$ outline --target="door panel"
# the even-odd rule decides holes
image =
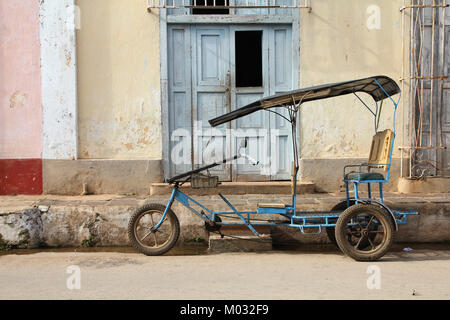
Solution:
[[[191,126],[192,115],[191,110],[191,80],[190,49],[190,32],[189,27],[184,27],[174,26],[168,28],[168,36],[169,82],[169,126],[171,135],[170,144],[170,163],[171,175],[181,174],[192,169],[191,136],[192,135]]]
[[[293,90],[292,83],[293,83],[292,56],[292,33],[290,27],[280,26],[279,27],[271,28],[269,32],[270,46],[274,52],[269,55],[270,59],[269,64],[270,68],[271,80],[270,86],[271,90],[271,95]],[[292,170],[292,139],[291,124],[285,119],[276,114],[270,113],[270,127],[272,131],[271,140],[271,152],[272,156],[271,167],[271,174],[272,180],[287,180],[291,178]],[[289,118],[286,108],[275,108],[273,110],[288,118]]]
[[[235,127],[239,129],[236,133],[239,132],[242,136],[233,137],[235,140],[235,145],[234,149],[236,154],[238,151],[239,145],[241,138],[249,137],[248,147],[244,152],[254,159],[260,161],[260,165],[256,166],[249,164],[247,160],[243,159],[239,160],[233,172],[233,178],[237,181],[258,181],[269,180],[271,176],[267,175],[261,174],[261,166],[265,167],[269,167],[271,163],[265,163],[264,160],[269,158],[269,113],[265,111],[259,111],[244,117],[236,120]],[[238,93],[236,96],[236,108],[240,108],[264,97],[264,93]]]
[[[206,129],[212,128],[207,121],[215,117],[223,114],[227,112],[226,103],[226,94],[219,92],[198,92],[197,97],[197,119],[202,122],[202,128]],[[225,124],[221,125],[216,128],[226,128]]]
[[[198,55],[198,63],[197,67],[198,73],[198,86],[216,86],[225,85],[225,72],[227,61],[223,59],[226,58],[226,52],[221,48],[225,46],[225,30],[197,30],[197,40],[196,47]]]
[[[274,92],[279,92],[292,90],[292,60],[291,55],[292,47],[292,36],[289,28],[277,28],[270,31],[270,39],[272,43],[271,48],[273,48],[274,53],[271,57],[272,66],[274,78],[270,88],[275,88]]]
[[[226,140],[226,124],[213,129],[209,125],[208,120],[226,113],[230,110],[229,103],[229,68],[230,64],[229,49],[228,27],[200,26],[202,27],[191,26],[192,33],[196,35],[195,41],[192,45],[193,49],[194,47],[192,60],[193,80],[194,86],[192,90],[193,94],[192,105],[194,125],[195,130],[193,139],[194,151],[194,166],[197,167],[203,166],[223,159],[225,155],[229,144]],[[231,164],[226,164],[215,168],[209,171],[213,174],[217,175],[223,180],[231,180]],[[217,154],[211,151],[214,150],[218,150]]]

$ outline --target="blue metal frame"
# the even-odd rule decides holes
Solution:
[[[323,227],[335,227],[341,212],[336,211],[318,212],[305,212],[296,210],[298,167],[295,167],[293,180],[294,185],[291,205],[287,205],[283,208],[267,207],[257,207],[257,211],[238,211],[223,195],[219,193],[220,197],[232,211],[226,212],[217,212],[209,209],[194,199],[179,190],[179,185],[176,183],[162,217],[158,224],[153,227],[152,230],[157,230],[164,220],[168,211],[176,200],[206,222],[213,222],[219,225],[236,225],[247,226],[257,237],[259,234],[253,226],[286,226],[298,228],[303,234],[316,234],[321,232]],[[350,202],[354,201],[357,203],[375,203],[382,206],[391,216],[395,224],[396,230],[398,225],[407,224],[407,215],[415,215],[419,213],[411,211],[394,211],[389,209],[383,202],[382,184],[389,181],[389,175],[395,137],[395,123],[397,107],[401,96],[396,103],[392,98],[385,90],[375,78],[376,83],[377,83],[394,105],[394,131],[389,160],[387,174],[385,180],[346,180],[346,191],[347,207],[350,207]],[[288,219],[284,222],[251,222],[251,215],[266,214],[282,215]],[[358,197],[358,183],[368,183],[369,199],[364,199]],[[370,183],[379,183],[380,193],[380,201],[372,199],[372,195],[370,187]],[[240,222],[216,222],[216,216],[226,216],[233,215],[239,218]],[[350,198],[348,186],[349,182],[354,183],[355,198]],[[200,212],[191,206],[192,203],[200,207]],[[376,119],[378,112],[378,106],[375,114],[372,112]],[[369,164],[358,165],[360,168]],[[307,233],[305,230],[312,231]]]
[[[243,222],[215,222],[216,224],[221,225],[247,226],[257,237],[259,234],[253,226],[286,226],[299,228],[300,231],[305,234],[317,234],[321,232],[323,227],[335,227],[341,212],[297,212],[294,206],[289,205],[284,208],[266,208],[258,207],[256,211],[238,211],[222,194],[218,194],[226,204],[230,207],[232,211],[224,212],[217,212],[209,209],[191,197],[180,191],[178,186],[176,185],[173,190],[165,211],[160,221],[151,230],[156,230],[161,225],[175,200],[179,202],[206,222],[211,222],[216,221],[215,216],[237,215]],[[251,222],[251,216],[259,214],[279,214],[284,216],[289,219],[285,223],[265,222]],[[414,215],[418,213],[410,211],[390,211],[396,224],[407,224],[407,215]],[[191,202],[202,209],[200,212],[191,206]],[[313,230],[317,228],[317,232],[306,232],[305,229],[309,230]],[[359,201],[372,202],[368,199],[363,200]],[[295,205],[295,196],[293,196],[294,203]]]

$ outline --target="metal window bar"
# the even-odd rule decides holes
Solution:
[[[225,0],[225,5],[220,5],[214,0],[212,4],[208,5],[206,0],[147,0],[147,7],[149,12],[152,9],[177,9],[181,8],[198,9],[206,9],[204,8],[212,9],[217,8],[215,9],[254,8],[294,8],[312,10],[310,2],[312,0],[290,0],[292,4],[284,4],[285,1],[279,0],[245,0],[245,4],[240,1],[236,5],[236,1],[229,0]]]
[[[444,81],[450,76],[445,74],[446,9],[449,5],[446,0],[404,0],[404,5],[400,10],[402,14],[402,32],[403,36],[402,47],[403,58],[405,58],[405,48],[407,17],[409,15],[410,38],[409,75],[405,76],[405,67],[402,68],[402,87],[409,83],[409,143],[406,147],[405,139],[401,148],[402,157],[401,176],[404,176],[403,169],[403,151],[408,152],[409,160],[409,178],[422,178],[426,176],[438,176],[442,173],[438,152],[444,149],[442,121],[445,109],[450,102],[444,100]],[[426,28],[431,28],[431,39],[426,33]],[[427,61],[427,49],[429,53],[429,61]],[[424,137],[429,134],[428,140]],[[426,97],[426,91],[430,93]],[[431,13],[431,17],[426,15]],[[424,47],[430,45],[428,49]],[[436,40],[437,36],[441,38]]]

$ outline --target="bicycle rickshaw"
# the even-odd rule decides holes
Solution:
[[[248,146],[245,138],[237,155],[231,158],[202,167],[171,178],[167,181],[173,188],[168,204],[150,203],[138,208],[129,221],[128,233],[131,244],[141,252],[147,255],[161,255],[170,250],[178,240],[180,229],[178,218],[171,208],[174,201],[178,201],[205,221],[208,232],[219,231],[223,225],[238,225],[247,226],[257,237],[259,234],[254,226],[286,226],[299,229],[303,234],[316,234],[325,229],[330,240],[340,248],[343,253],[359,261],[374,261],[386,254],[390,248],[399,225],[406,224],[408,215],[414,215],[418,212],[391,210],[383,201],[383,184],[389,181],[391,161],[395,137],[395,117],[401,94],[400,89],[395,81],[385,76],[375,76],[369,78],[305,88],[267,97],[208,121],[214,127],[262,110],[276,113],[291,124],[293,154],[292,203],[259,203],[254,211],[239,211],[221,193],[217,194],[231,210],[227,212],[215,212],[181,191],[178,187],[189,181],[193,187],[217,187],[218,177],[201,174],[212,168],[243,157],[255,166],[258,162],[241,151]],[[340,96],[353,93],[363,105],[370,111],[374,118],[375,135],[372,142],[370,155],[367,163],[345,166],[343,172],[347,198],[329,211],[306,212],[297,210],[297,178],[299,170],[299,157],[297,145],[297,118],[300,107],[306,102]],[[393,128],[378,132],[378,126],[383,103],[387,99],[393,103]],[[371,96],[375,103],[375,108],[370,108],[357,94],[365,93]],[[363,199],[358,192],[360,184],[366,184],[368,197]],[[254,218],[259,215],[278,215],[277,220],[269,219],[265,220]],[[372,197],[372,184],[378,184],[379,198]],[[283,115],[272,108],[286,108],[288,116]],[[234,217],[238,222],[223,221],[222,217]],[[353,196],[350,195],[350,185],[353,185]],[[399,94],[398,100],[394,100],[393,96]]]

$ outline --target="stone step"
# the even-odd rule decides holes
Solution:
[[[269,182],[223,182],[216,188],[210,188],[194,189],[190,187],[190,183],[186,183],[180,187],[181,191],[189,195],[214,195],[218,193],[239,195],[244,194],[291,194],[291,182],[287,181],[273,181]],[[150,187],[150,195],[163,195],[170,194],[172,190],[172,186],[166,183],[153,183]],[[297,184],[297,194],[310,194],[315,192],[315,185],[312,183],[303,182]]]
[[[225,235],[236,236],[251,236],[255,235],[253,233],[247,226],[243,225],[225,225],[221,227],[220,232]],[[261,235],[270,235],[270,226],[266,226],[254,225],[254,229]]]

